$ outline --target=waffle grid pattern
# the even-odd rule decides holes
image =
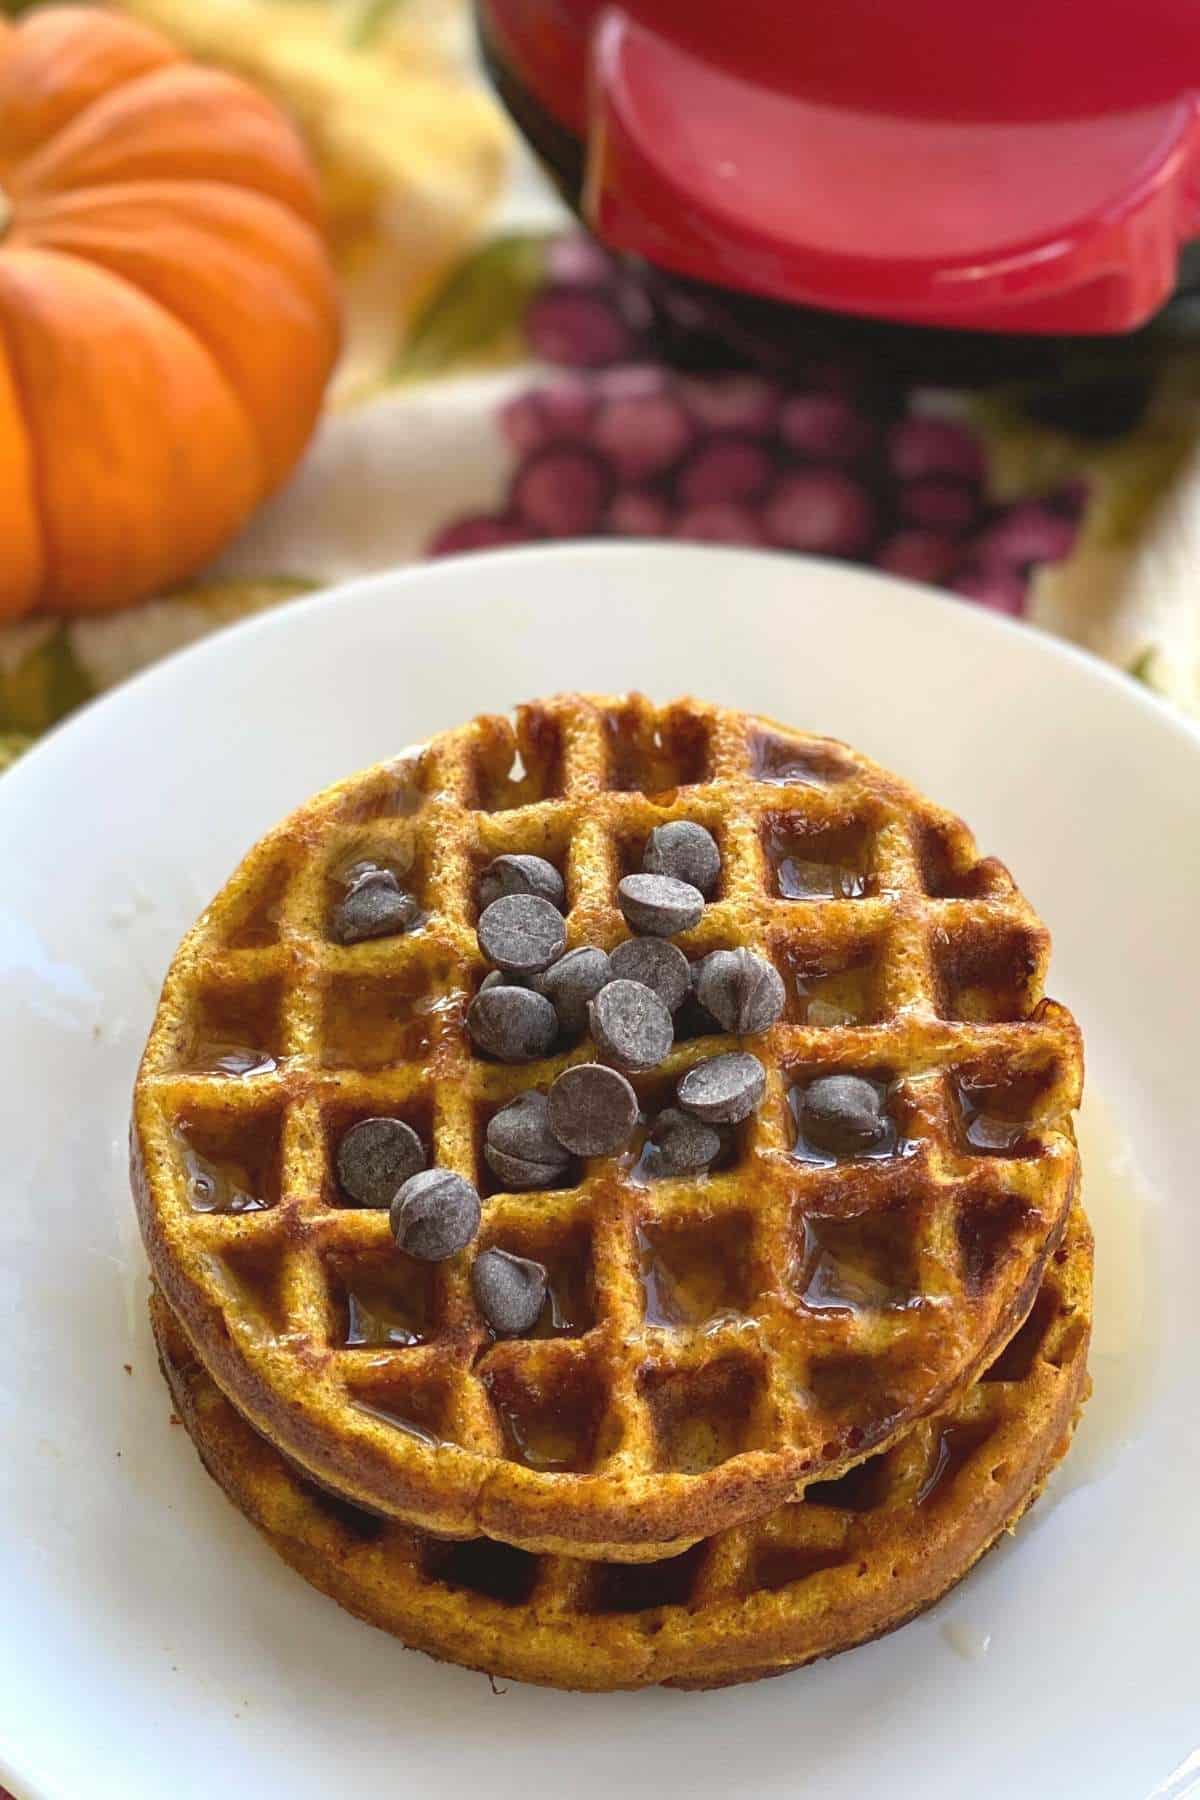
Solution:
[[[967,828],[846,747],[709,707],[570,697],[473,724],[327,792],[262,841],[188,937],[173,964],[140,1075],[135,1105],[134,1177],[155,1272],[211,1371],[261,1429],[347,1495],[444,1532],[489,1534],[532,1547],[645,1558],[756,1513],[890,1439],[972,1377],[1020,1321],[1065,1223],[1077,1172],[1069,1115],[1080,1099],[1081,1057],[1074,1021],[1042,993],[1049,938],[998,862],[978,859]],[[771,1032],[747,1041],[769,1071],[765,1101],[738,1134],[733,1164],[703,1180],[645,1182],[633,1154],[576,1165],[561,1189],[528,1195],[498,1193],[480,1151],[488,1117],[511,1097],[595,1053],[587,1040],[537,1065],[499,1066],[473,1052],[464,1013],[487,968],[475,941],[478,872],[503,851],[547,855],[566,879],[568,945],[613,945],[627,934],[615,896],[654,825],[672,817],[707,824],[722,849],[721,885],[697,929],[678,940],[690,957],[743,944],[775,959],[789,987],[789,1010]],[[435,1162],[475,1181],[486,1198],[480,1239],[547,1262],[557,1305],[532,1337],[493,1343],[470,1298],[470,1252],[432,1270],[397,1255],[383,1213],[344,1206],[332,1178],[333,1147],[348,1124],[375,1112],[409,1119]],[[795,1156],[792,1096],[814,1072],[849,1068],[885,1082],[902,1154],[829,1166]],[[413,934],[341,948],[328,925],[348,870],[365,859],[394,868],[426,914]],[[860,1022],[812,1024],[806,993],[852,969],[865,970]],[[685,1069],[737,1040],[694,1036],[635,1086],[649,1118]],[[197,1207],[196,1167],[255,1203],[235,1211]],[[724,1253],[698,1279],[688,1250],[698,1231],[718,1234]],[[856,898],[786,896],[814,875]],[[670,1289],[674,1316],[655,1324],[647,1300]]]
[[[1077,1210],[1027,1321],[983,1378],[946,1412],[920,1422],[897,1445],[756,1522],[728,1529],[680,1556],[636,1566],[530,1554],[487,1539],[440,1543],[332,1498],[300,1476],[233,1411],[192,1358],[185,1338],[160,1299],[152,1310],[164,1363],[188,1427],[214,1476],[290,1562],[350,1609],[429,1653],[501,1674],[563,1686],[603,1688],[663,1682],[703,1686],[753,1678],[836,1652],[889,1629],[937,1598],[1029,1504],[1066,1445],[1087,1390],[1086,1361],[1091,1309],[1091,1239],[1083,1214]]]

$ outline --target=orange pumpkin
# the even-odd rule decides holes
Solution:
[[[273,105],[238,77],[190,63],[162,35],[125,17],[65,4],[0,24],[0,621],[33,611],[96,612],[121,606],[180,582],[214,556],[293,467],[309,437],[338,350],[335,282],[319,230],[316,177],[294,130]]]

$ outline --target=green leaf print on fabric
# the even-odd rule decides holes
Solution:
[[[0,774],[8,769],[36,740],[31,736],[21,733],[0,733]]]
[[[0,672],[0,735],[20,734],[32,737],[46,730],[92,695],[95,690],[73,650],[64,628],[59,627],[11,668]]]
[[[492,240],[455,267],[417,317],[391,373],[395,380],[417,379],[457,368],[515,360],[525,354],[521,328],[529,302],[542,280],[550,237],[546,234],[513,233]]]
[[[370,47],[404,4],[406,0],[357,0],[350,10],[346,35],[347,41],[353,48],[362,49]]]

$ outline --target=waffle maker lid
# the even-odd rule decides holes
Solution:
[[[1175,289],[1179,246],[1200,232],[1200,10],[1191,0],[1097,0],[1085,9],[1068,0],[1008,0],[1004,6],[963,5],[962,0],[842,0],[834,8],[801,0],[630,0],[615,8],[594,0],[482,0],[481,24],[491,50],[556,124],[581,140],[586,216],[603,241],[674,272],[753,293],[851,315],[959,329],[1039,333],[1122,333],[1145,323]]]

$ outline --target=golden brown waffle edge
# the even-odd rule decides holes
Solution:
[[[666,1562],[635,1565],[536,1556],[493,1541],[441,1542],[354,1509],[316,1488],[247,1425],[210,1380],[160,1294],[152,1298],[151,1313],[162,1364],[180,1415],[211,1475],[286,1562],[353,1614],[430,1655],[492,1674],[563,1688],[597,1690],[664,1684],[687,1688],[723,1686],[777,1674],[893,1631],[940,1598],[1032,1504],[1067,1447],[1089,1388],[1086,1367],[1091,1305],[1091,1236],[1078,1208],[1025,1326],[981,1381],[946,1412],[919,1423],[899,1445],[765,1518],[729,1530]]]

